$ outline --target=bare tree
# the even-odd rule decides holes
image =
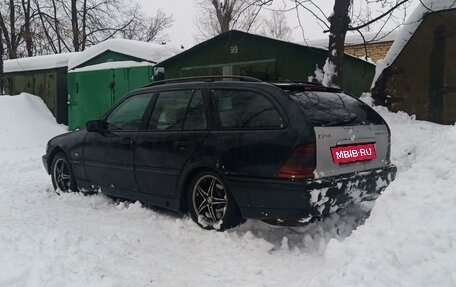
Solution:
[[[226,0],[222,1],[216,0],[198,0],[196,5],[199,15],[196,20],[197,33],[193,36],[198,40],[203,40],[234,29],[246,31],[254,30],[256,29],[255,25],[258,20],[259,14],[263,7],[272,3],[272,0]]]
[[[120,35],[133,39],[144,41],[159,41],[166,40],[167,35],[163,32],[173,23],[172,17],[159,10],[154,17],[146,17],[141,12],[141,7],[133,1],[121,0],[1,0],[0,5],[0,32],[2,45],[0,52],[3,60],[3,43],[6,48],[7,58],[12,59],[20,57],[85,50],[87,46],[93,45],[110,38]],[[3,63],[0,63],[0,91],[3,77]]]
[[[59,0],[66,14],[70,14],[72,37],[72,45],[74,51],[81,51],[85,50],[86,46],[95,44],[102,41],[113,37],[131,24],[137,14],[130,15],[130,11],[125,1],[119,0],[71,0],[69,8],[66,0]]]
[[[32,21],[32,17],[34,17],[34,14],[32,14],[31,5],[31,0],[21,0],[22,10],[23,11],[24,23],[22,29],[22,34],[25,41],[26,46],[27,56],[33,56],[33,38],[31,29]]]
[[[357,31],[366,43],[361,29],[368,29],[369,26],[384,21],[381,25],[377,35],[380,35],[381,30],[392,17],[393,12],[411,0],[375,0],[370,3],[379,3],[387,10],[376,16],[369,14],[370,18],[366,21],[358,19],[361,22],[353,22],[349,15],[354,13],[350,11],[354,0],[335,0],[333,15],[329,19],[330,24],[329,35],[328,59],[324,67],[325,75],[323,82],[324,85],[329,86],[343,87],[343,66],[344,48],[345,36],[348,31]],[[401,23],[397,23],[398,26],[405,22],[405,9]]]
[[[38,16],[35,5],[36,0],[9,0],[7,1],[0,2],[0,28],[4,35],[3,40],[6,47],[8,58],[12,59],[25,56],[33,56],[35,53],[34,39],[40,31],[36,31],[38,27],[37,24]]]
[[[282,40],[289,41],[291,40],[291,36],[292,30],[288,25],[286,19],[285,13],[282,11],[271,11],[271,18],[265,18],[262,33],[266,36],[270,36],[270,37]]]
[[[377,36],[384,37],[386,33],[382,33],[382,29],[390,22],[394,22],[397,27],[405,22],[407,5],[410,0],[381,0],[359,1],[364,6],[356,12],[352,5],[355,0],[335,0],[332,15],[328,17],[315,0],[290,0],[293,4],[296,10],[301,9],[312,16],[329,35],[328,56],[324,69],[325,75],[323,80],[323,84],[329,86],[342,87],[344,47],[345,37],[348,31],[356,31],[364,40],[363,31],[368,30],[373,24],[379,27]],[[369,10],[369,5],[380,5],[383,9],[375,15]],[[394,11],[401,10],[403,16],[398,19],[392,15]],[[363,10],[367,10],[369,13],[363,15]],[[375,41],[379,37],[374,37],[370,41]]]
[[[172,25],[172,17],[159,10],[155,16],[147,17],[141,11],[140,5],[135,2],[122,0],[33,0],[38,20],[41,32],[35,35],[34,44],[38,53],[59,53],[67,51],[83,51],[87,47],[116,36],[122,36],[126,38],[144,41],[162,41],[167,39],[167,35],[163,32]]]
[[[17,58],[17,51],[22,38],[21,32],[17,25],[20,23],[17,11],[19,7],[15,1],[16,0],[10,0],[7,2],[2,3],[0,15],[0,28],[2,29],[4,41],[6,45],[8,56],[11,59]]]
[[[68,23],[62,19],[69,19],[63,13],[63,8],[62,3],[58,0],[34,0],[34,5],[36,8],[38,18],[36,30],[40,32],[35,33],[34,42],[35,49],[38,54],[44,54],[61,53],[65,51],[71,51],[71,45],[69,42],[70,37],[66,36],[70,34],[67,27]]]
[[[160,8],[153,17],[147,17],[140,13],[136,11],[136,18],[132,21],[130,25],[121,31],[123,38],[147,42],[167,42],[169,39],[168,35],[163,32],[167,29],[171,27],[174,21],[171,15],[166,15]]]

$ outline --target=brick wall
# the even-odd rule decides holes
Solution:
[[[383,59],[390,48],[393,42],[394,41],[390,41],[386,42],[372,43],[366,44],[367,54],[367,56],[371,58],[374,62],[378,61],[379,59]],[[349,45],[345,46],[345,53],[357,57],[365,57],[365,48],[364,44],[359,44],[355,45]]]

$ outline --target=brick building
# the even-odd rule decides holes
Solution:
[[[345,53],[357,57],[362,57],[362,58],[366,56],[366,52],[367,50],[367,55],[373,62],[377,62],[378,60],[383,59],[389,50],[395,40],[391,38],[386,38],[380,40],[367,43],[366,44],[357,42],[358,43],[347,43],[346,41],[345,48]]]
[[[371,59],[374,62],[384,58],[393,43],[397,33],[393,32],[382,33],[376,32],[363,33],[364,39],[358,34],[347,35],[345,42],[345,53],[359,58],[363,58],[366,57],[366,51],[367,53],[367,57]],[[308,43],[309,46],[318,46],[326,48],[328,47],[328,39],[327,38],[323,39],[310,41]]]

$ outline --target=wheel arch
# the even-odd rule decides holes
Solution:
[[[65,151],[61,148],[61,147],[57,146],[53,148],[53,149],[49,155],[49,157],[47,159],[47,171],[49,175],[51,173],[52,163],[54,158],[58,153],[62,153],[66,155]]]
[[[178,189],[179,193],[178,195],[179,203],[179,210],[184,213],[188,211],[187,196],[188,189],[190,184],[197,174],[198,174],[204,171],[207,171],[215,173],[218,175],[223,179],[223,175],[220,172],[220,171],[215,168],[207,166],[197,166],[188,171],[184,176],[182,181]]]

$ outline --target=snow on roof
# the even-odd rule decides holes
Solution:
[[[422,0],[422,4],[418,4],[418,6],[407,20],[387,54],[384,59],[377,62],[376,71],[372,84],[372,88],[374,87],[377,80],[382,73],[384,69],[390,66],[401,52],[411,38],[422,22],[425,16],[430,13],[439,11],[452,9],[456,9],[456,1],[452,0]]]
[[[68,67],[69,58],[79,53],[64,53],[62,54],[48,55],[14,59],[4,61],[4,73],[21,72],[25,71],[42,70],[57,68]]]
[[[177,47],[168,45],[164,45],[153,43],[122,39],[110,39],[88,48],[79,54],[71,58],[68,64],[68,69],[70,70],[103,53],[109,50],[115,52],[139,58],[149,62],[156,63],[164,60],[181,52],[182,50]]]
[[[143,61],[144,62],[126,61],[116,61],[114,62],[108,62],[100,64],[88,66],[80,68],[78,68],[68,71],[68,73],[83,72],[102,70],[115,69],[125,68],[136,67],[153,66],[153,64],[149,62]]]
[[[367,43],[376,43],[394,41],[398,33],[395,31],[389,31],[387,32],[371,32],[363,33],[364,38]],[[358,32],[348,32],[345,39],[345,45],[354,45],[363,44],[364,40]],[[327,48],[328,47],[329,37],[319,39],[307,41],[307,44],[301,43],[307,45],[311,46]]]

